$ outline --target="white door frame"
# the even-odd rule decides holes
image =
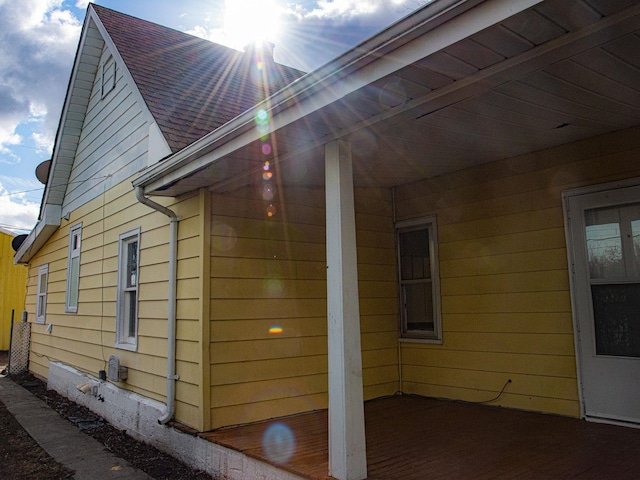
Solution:
[[[576,297],[575,262],[576,264],[575,253],[573,247],[574,243],[569,204],[570,199],[578,196],[595,194],[612,190],[640,186],[640,177],[633,178],[567,190],[562,192],[562,198],[564,222],[565,235],[569,274],[571,305],[574,334],[574,344],[576,359],[577,376],[581,418],[596,422],[611,423],[615,424],[620,423],[613,420],[606,420],[587,417],[586,413],[583,386],[583,377],[584,373],[582,365],[580,342],[578,309]],[[622,422],[625,426],[631,426],[627,422]]]

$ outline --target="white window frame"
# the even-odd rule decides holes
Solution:
[[[80,258],[82,239],[82,223],[70,227],[69,237],[67,275],[65,312],[70,313],[77,313],[78,309],[80,273]],[[76,267],[74,270],[74,264]]]
[[[398,260],[398,283],[400,319],[399,335],[401,341],[428,343],[442,344],[443,340],[442,327],[440,281],[438,253],[438,236],[436,215],[396,223],[397,256]],[[403,280],[402,269],[402,255],[400,237],[402,233],[421,230],[426,229],[428,233],[429,251],[430,279],[416,280]],[[407,310],[405,306],[405,285],[431,282],[431,297],[433,313],[433,332],[408,328]]]
[[[103,98],[110,92],[115,89],[116,81],[116,63],[114,57],[110,55],[105,61],[102,66],[101,71],[101,97]]]
[[[36,298],[36,318],[35,323],[44,324],[46,320],[47,294],[48,275],[48,264],[44,264],[38,268],[38,276]]]
[[[140,228],[119,235],[118,272],[117,303],[116,336],[116,347],[133,351],[137,350],[138,332],[138,298],[140,251]],[[132,250],[128,247],[136,242],[135,253],[135,264],[132,271],[131,261]]]

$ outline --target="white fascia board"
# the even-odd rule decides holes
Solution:
[[[60,148],[60,143],[62,139],[62,131],[66,122],[66,118],[68,114],[72,99],[73,88],[78,72],[83,46],[85,42],[90,23],[90,15],[86,15],[77,49],[75,56],[71,74],[68,85],[65,99],[54,143],[53,154],[49,174],[49,179],[53,179],[58,166],[57,155]],[[41,215],[43,214],[42,209],[48,204],[50,191],[52,182],[47,180],[41,206]],[[64,187],[66,190],[66,183]]]
[[[49,240],[59,227],[61,223],[62,213],[62,206],[58,205],[45,205],[39,221],[19,248],[14,257],[14,264],[24,263],[28,263],[44,244]]]
[[[259,132],[253,127],[255,117],[260,110],[266,110],[272,120],[267,133],[271,133],[312,113],[367,85],[425,57],[538,4],[543,0],[437,0],[414,14],[406,17],[374,37],[364,42],[331,62],[304,76],[249,110],[145,172],[133,182],[135,186],[143,186],[146,193],[150,193],[185,177],[265,135],[264,131]]]

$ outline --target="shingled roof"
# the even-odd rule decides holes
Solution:
[[[113,41],[172,151],[176,152],[214,130],[303,75],[300,70],[277,64],[266,57],[262,70],[258,69],[251,55],[190,35],[93,4],[93,8]]]

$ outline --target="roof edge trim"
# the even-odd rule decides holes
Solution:
[[[24,263],[28,263],[39,250],[52,236],[61,224],[62,212],[62,206],[58,205],[45,205],[41,218],[17,251],[14,257],[14,264]]]
[[[163,177],[190,164],[193,160],[213,151],[218,146],[239,136],[250,128],[258,111],[262,109],[268,110],[272,118],[290,105],[301,102],[308,97],[323,93],[327,86],[341,80],[354,71],[363,68],[382,57],[387,53],[401,47],[409,41],[432,31],[452,20],[465,14],[474,14],[470,10],[484,3],[481,14],[491,11],[488,16],[500,16],[496,11],[507,17],[536,5],[543,0],[436,0],[404,18],[328,63],[307,74],[232,120],[171,156],[158,165],[145,171],[133,181],[133,186],[152,187],[144,193],[153,194],[154,186],[159,185]],[[199,169],[202,165],[193,162],[193,167]],[[194,172],[184,172],[183,178]]]

